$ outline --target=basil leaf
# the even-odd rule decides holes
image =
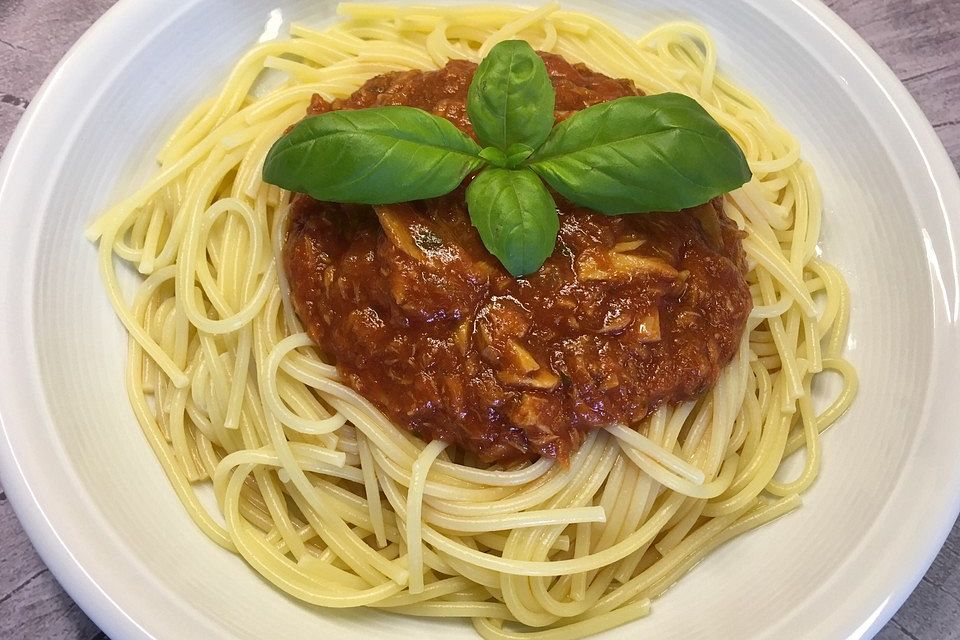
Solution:
[[[743,153],[735,141],[695,100],[680,94],[667,93],[653,96],[627,97],[596,105],[580,111],[555,127],[548,140],[529,160],[529,166],[555,190],[572,202],[607,214],[618,214],[651,211],[674,211],[700,204],[740,186],[750,179],[751,173]]]
[[[507,167],[508,158],[504,151],[497,148],[488,146],[483,148],[478,155],[492,165],[498,167]]]
[[[514,143],[509,146],[505,154],[506,168],[516,168],[533,153],[534,149],[523,143]]]
[[[522,143],[514,143],[505,151],[491,146],[485,147],[480,151],[478,155],[492,165],[498,167],[512,169],[517,167],[532,154],[534,150],[530,147]]]
[[[264,161],[263,180],[283,188],[305,193],[318,200],[347,203],[386,204],[436,197],[452,191],[471,173],[484,164],[477,144],[448,121],[414,108],[398,106],[335,111],[304,119],[272,146]]]
[[[535,272],[553,252],[559,228],[559,219],[553,198],[536,174],[527,168],[512,170],[488,167],[476,176],[465,191],[470,219],[478,231],[485,246],[513,276],[518,277]]]
[[[534,149],[546,140],[554,124],[555,92],[543,61],[526,42],[519,40],[508,40],[495,45],[479,65],[468,89],[467,100],[467,112],[479,140],[484,144],[496,147],[506,152],[509,146],[516,143],[522,143]]]

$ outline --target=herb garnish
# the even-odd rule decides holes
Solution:
[[[323,201],[365,204],[387,204],[441,196],[457,188],[469,174],[479,171],[465,191],[469,215],[485,246],[516,277],[534,273],[554,250],[559,224],[555,202],[543,182],[571,202],[610,215],[656,211],[674,211],[701,204],[748,181],[752,175],[738,143],[693,99],[676,93],[621,98],[589,107],[554,126],[555,93],[543,61],[525,41],[513,40],[497,44],[480,64],[468,90],[467,113],[482,147],[446,120],[412,107],[394,106],[330,112],[304,119],[272,146],[264,161],[263,180]]]

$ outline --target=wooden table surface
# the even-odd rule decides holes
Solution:
[[[960,98],[960,0],[826,0],[828,4],[876,49],[916,98],[945,145],[956,167],[960,167]],[[81,34],[111,5],[115,0],[0,0],[0,152],[47,73]],[[0,639],[39,639],[90,640],[107,638],[62,590],[26,538],[0,486]],[[876,638],[882,640],[960,640],[960,525],[959,521],[934,563],[906,603]]]

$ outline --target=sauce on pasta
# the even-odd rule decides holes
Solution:
[[[528,278],[514,279],[485,248],[468,217],[462,188],[442,198],[377,207],[323,203],[301,194],[293,204],[284,253],[292,301],[310,336],[334,359],[342,378],[394,420],[426,440],[439,439],[460,446],[486,462],[515,460],[541,455],[567,461],[589,431],[615,424],[636,425],[662,402],[675,403],[694,399],[708,389],[738,348],[752,302],[745,279],[746,263],[736,225],[725,216],[720,199],[682,212],[606,217],[558,199],[561,223],[558,246],[544,265]],[[330,103],[315,95],[309,113],[400,104],[442,115],[469,134],[465,95],[476,65],[458,60],[434,72],[400,72],[374,77],[347,99]],[[631,81],[612,79],[551,54],[543,55],[557,95],[556,120],[595,103],[637,93]]]

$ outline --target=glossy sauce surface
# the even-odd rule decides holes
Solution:
[[[284,250],[293,303],[313,340],[336,362],[344,381],[380,407],[392,420],[424,438],[448,440],[488,461],[546,456],[567,459],[588,431],[615,423],[634,425],[663,402],[678,402],[696,397],[711,386],[739,344],[751,306],[739,230],[723,215],[719,200],[683,212],[605,216],[577,207],[557,197],[561,226],[555,252],[538,272],[516,280],[486,251],[468,217],[462,188],[442,198],[378,207],[324,203],[300,195],[294,204]],[[472,136],[465,105],[466,91],[476,65],[456,60],[437,72],[414,71],[375,77],[346,101],[330,104],[315,96],[310,112],[405,103],[445,117]],[[630,81],[611,79],[549,54],[543,54],[557,93],[557,120],[598,102],[638,93]]]

